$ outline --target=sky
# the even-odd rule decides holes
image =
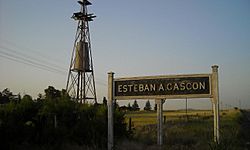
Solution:
[[[159,0],[155,1],[149,0],[91,0],[93,5],[89,7],[89,13],[94,13],[97,17],[90,25],[91,42],[98,99],[100,103],[103,97],[107,95],[107,73],[113,71],[116,77],[146,76],[184,74],[211,73],[211,66],[215,64],[219,66],[219,87],[221,107],[226,108],[233,107],[250,108],[250,10],[250,0]],[[39,93],[43,93],[45,88],[51,85],[58,89],[66,88],[66,83],[75,34],[78,23],[70,18],[74,12],[78,12],[80,7],[76,0],[0,0],[0,91],[8,87],[14,93],[29,94],[36,98]],[[190,99],[188,106],[192,108],[205,109],[212,107],[209,99]],[[185,100],[167,100],[164,105],[164,109],[181,109],[185,107]],[[133,103],[133,101],[120,101],[119,105],[127,105],[128,102]],[[139,100],[140,107],[144,107],[146,100]]]

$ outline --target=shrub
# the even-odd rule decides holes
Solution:
[[[50,145],[56,149],[60,149],[65,143],[82,146],[93,147],[97,149],[105,149],[107,144],[107,107],[104,105],[91,105],[75,103],[68,98],[58,97],[55,98],[56,100],[50,98],[35,102],[26,96],[26,98],[22,99],[20,103],[9,103],[0,107],[0,133],[1,149],[17,149],[21,147],[29,147],[26,145],[33,145],[33,147]],[[114,116],[115,138],[121,138],[129,136],[126,126],[124,115],[125,114],[116,109]]]

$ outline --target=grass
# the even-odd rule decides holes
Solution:
[[[198,149],[207,150],[231,150],[243,149],[245,148],[244,143],[248,140],[246,139],[239,138],[241,129],[241,124],[239,123],[239,119],[242,115],[241,111],[237,110],[225,110],[220,113],[220,144],[213,143],[213,116],[212,111],[204,110],[193,110],[188,112],[188,120],[185,111],[169,111],[163,112],[163,116],[166,116],[166,121],[163,126],[164,134],[164,144],[160,149],[177,150],[194,150]],[[156,112],[147,112],[141,111],[139,112],[128,112],[126,115],[126,121],[128,122],[130,117],[132,120],[132,124],[133,128],[134,136],[131,140],[126,140],[125,145],[123,140],[120,144],[123,148],[121,149],[131,149],[131,145],[133,145],[134,149],[141,149],[146,150],[157,149],[156,141],[157,141],[156,134],[157,127],[156,120]]]
[[[133,121],[133,123],[134,127],[143,126],[157,123],[156,120],[157,116],[156,112],[152,111],[148,112],[144,111],[141,111],[137,112],[129,112],[125,115],[127,123],[130,117]],[[166,122],[171,122],[180,121],[185,121],[186,119],[186,112],[184,111],[164,111],[162,115],[166,117]],[[208,117],[210,118],[213,115],[211,111],[203,110],[198,110],[194,111],[194,110],[188,112],[188,118],[193,119],[202,119]]]

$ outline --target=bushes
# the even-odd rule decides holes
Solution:
[[[67,97],[59,97],[52,99],[51,98],[47,99],[39,100],[35,102],[28,97],[24,97],[18,104],[13,102],[0,106],[0,137],[1,149],[16,149],[22,147],[22,145],[27,148],[27,145],[33,145],[33,147],[48,145],[50,147],[56,147],[56,149],[61,149],[60,146],[65,145],[65,143],[76,145],[105,149],[107,144],[107,108],[103,105],[85,105],[76,103],[72,101]],[[117,138],[121,138],[128,135],[123,113],[116,110],[114,115],[115,137]]]

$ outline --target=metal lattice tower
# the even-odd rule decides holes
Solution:
[[[91,100],[95,103],[97,102],[96,97],[96,93],[94,73],[93,62],[91,50],[91,46],[89,28],[89,22],[94,20],[93,19],[93,18],[97,17],[92,14],[88,14],[87,10],[87,6],[92,5],[88,0],[81,0],[77,2],[81,5],[81,9],[80,12],[77,12],[73,14],[72,18],[77,21],[78,21],[77,31],[76,32],[73,50],[71,58],[70,66],[68,76],[66,88],[67,91],[72,98],[72,99],[77,101],[81,103],[86,103],[87,100]]]

